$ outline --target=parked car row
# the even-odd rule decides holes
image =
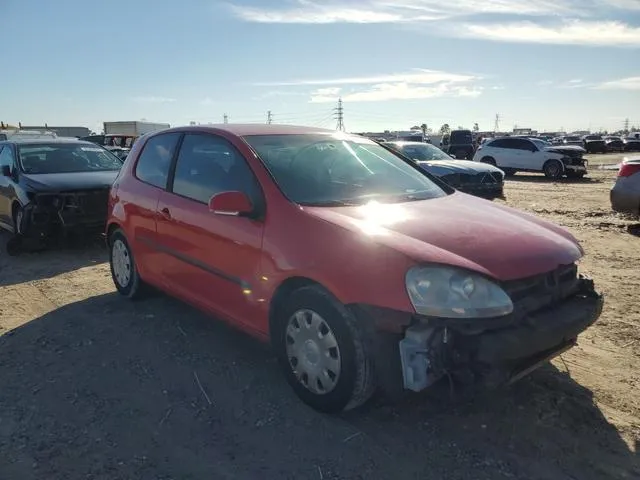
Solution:
[[[574,145],[584,147],[587,153],[631,152],[640,151],[640,139],[633,136],[625,138],[617,136],[603,136],[595,135],[586,135],[582,137],[573,135],[557,137],[550,142],[554,145]]]
[[[289,385],[302,401],[323,412],[337,412],[362,405],[379,389],[392,395],[427,389],[445,376],[461,382],[511,383],[575,345],[577,336],[599,318],[604,301],[592,282],[579,274],[577,263],[585,252],[568,231],[537,217],[457,191],[445,182],[452,173],[431,174],[439,169],[497,173],[490,161],[462,162],[401,142],[386,146],[359,136],[307,127],[225,124],[174,128],[148,134],[136,141],[124,162],[103,147],[82,141],[32,142],[0,142],[0,211],[2,226],[18,237],[49,235],[54,227],[65,231],[85,220],[90,227],[99,213],[106,234],[113,282],[120,295],[132,299],[142,297],[153,286],[272,344]],[[539,154],[545,163],[558,160],[555,173],[582,172],[579,156],[531,141],[527,155]],[[478,152],[492,152],[497,165],[515,171],[528,169],[500,150],[523,150],[512,145],[493,145],[490,141]]]

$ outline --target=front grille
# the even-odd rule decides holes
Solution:
[[[521,318],[533,312],[552,305],[568,297],[577,290],[579,283],[578,271],[575,264],[561,266],[550,272],[532,277],[513,281],[503,282],[502,287],[512,300],[514,307],[513,315],[517,318]]]
[[[59,213],[61,219],[64,224],[68,226],[79,226],[91,224],[100,224],[106,221],[108,206],[108,202],[109,188],[75,192],[68,192],[63,195],[63,205]]]

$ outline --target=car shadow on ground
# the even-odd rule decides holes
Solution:
[[[107,253],[104,243],[104,239],[99,236],[81,238],[62,244],[53,245],[45,250],[34,252],[21,252],[17,255],[8,255],[6,246],[11,237],[8,233],[2,232],[0,236],[0,287],[7,286],[24,282],[48,278],[84,267],[107,261]]]
[[[301,404],[286,384],[271,353],[264,345],[162,294],[140,302],[130,302],[110,293],[61,307],[0,337],[0,470],[6,478],[35,479],[194,478],[396,479],[415,478],[484,479],[513,478],[566,479],[639,478],[639,460],[593,402],[592,393],[555,368],[544,368],[506,391],[487,393],[470,402],[452,398],[446,384],[428,394],[415,396],[394,406],[374,402],[365,409],[336,416],[322,415]]]
[[[603,180],[598,178],[593,178],[588,176],[581,178],[566,178],[566,177],[556,180],[549,179],[542,175],[517,173],[516,175],[510,176],[505,178],[506,181],[511,182],[543,183],[574,184],[596,184],[603,183]]]

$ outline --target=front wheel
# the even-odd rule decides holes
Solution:
[[[543,168],[543,172],[547,178],[552,179],[558,179],[562,176],[563,172],[563,167],[559,160],[549,160],[544,164]]]
[[[495,166],[496,166],[496,162],[494,158],[489,156],[484,156],[486,157],[482,157],[480,161],[483,163],[489,164]]]
[[[142,297],[146,291],[146,286],[139,275],[130,247],[122,230],[118,229],[113,232],[109,238],[109,247],[110,267],[113,281],[116,288],[120,294],[130,299],[136,299]]]
[[[272,341],[282,369],[289,384],[304,403],[321,412],[334,413],[354,408],[366,402],[374,392],[373,363],[366,340],[366,334],[356,319],[347,308],[320,286],[308,286],[294,291],[277,312],[272,329]]]

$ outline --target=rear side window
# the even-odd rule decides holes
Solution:
[[[229,142],[218,136],[207,134],[186,134],[181,146],[176,165],[172,189],[175,194],[206,204],[214,194],[226,191],[240,191],[248,195],[252,200],[256,201],[259,187],[253,173],[243,157]]]
[[[523,139],[517,139],[513,140],[513,148],[520,150],[526,150],[530,151],[533,149],[533,145],[530,141]]]
[[[505,148],[509,149],[514,147],[510,139],[498,139],[493,141],[487,146],[494,148]]]
[[[157,135],[149,139],[143,149],[138,159],[135,170],[135,176],[143,182],[161,188],[166,188],[171,162],[175,152],[181,133],[169,133]]]

